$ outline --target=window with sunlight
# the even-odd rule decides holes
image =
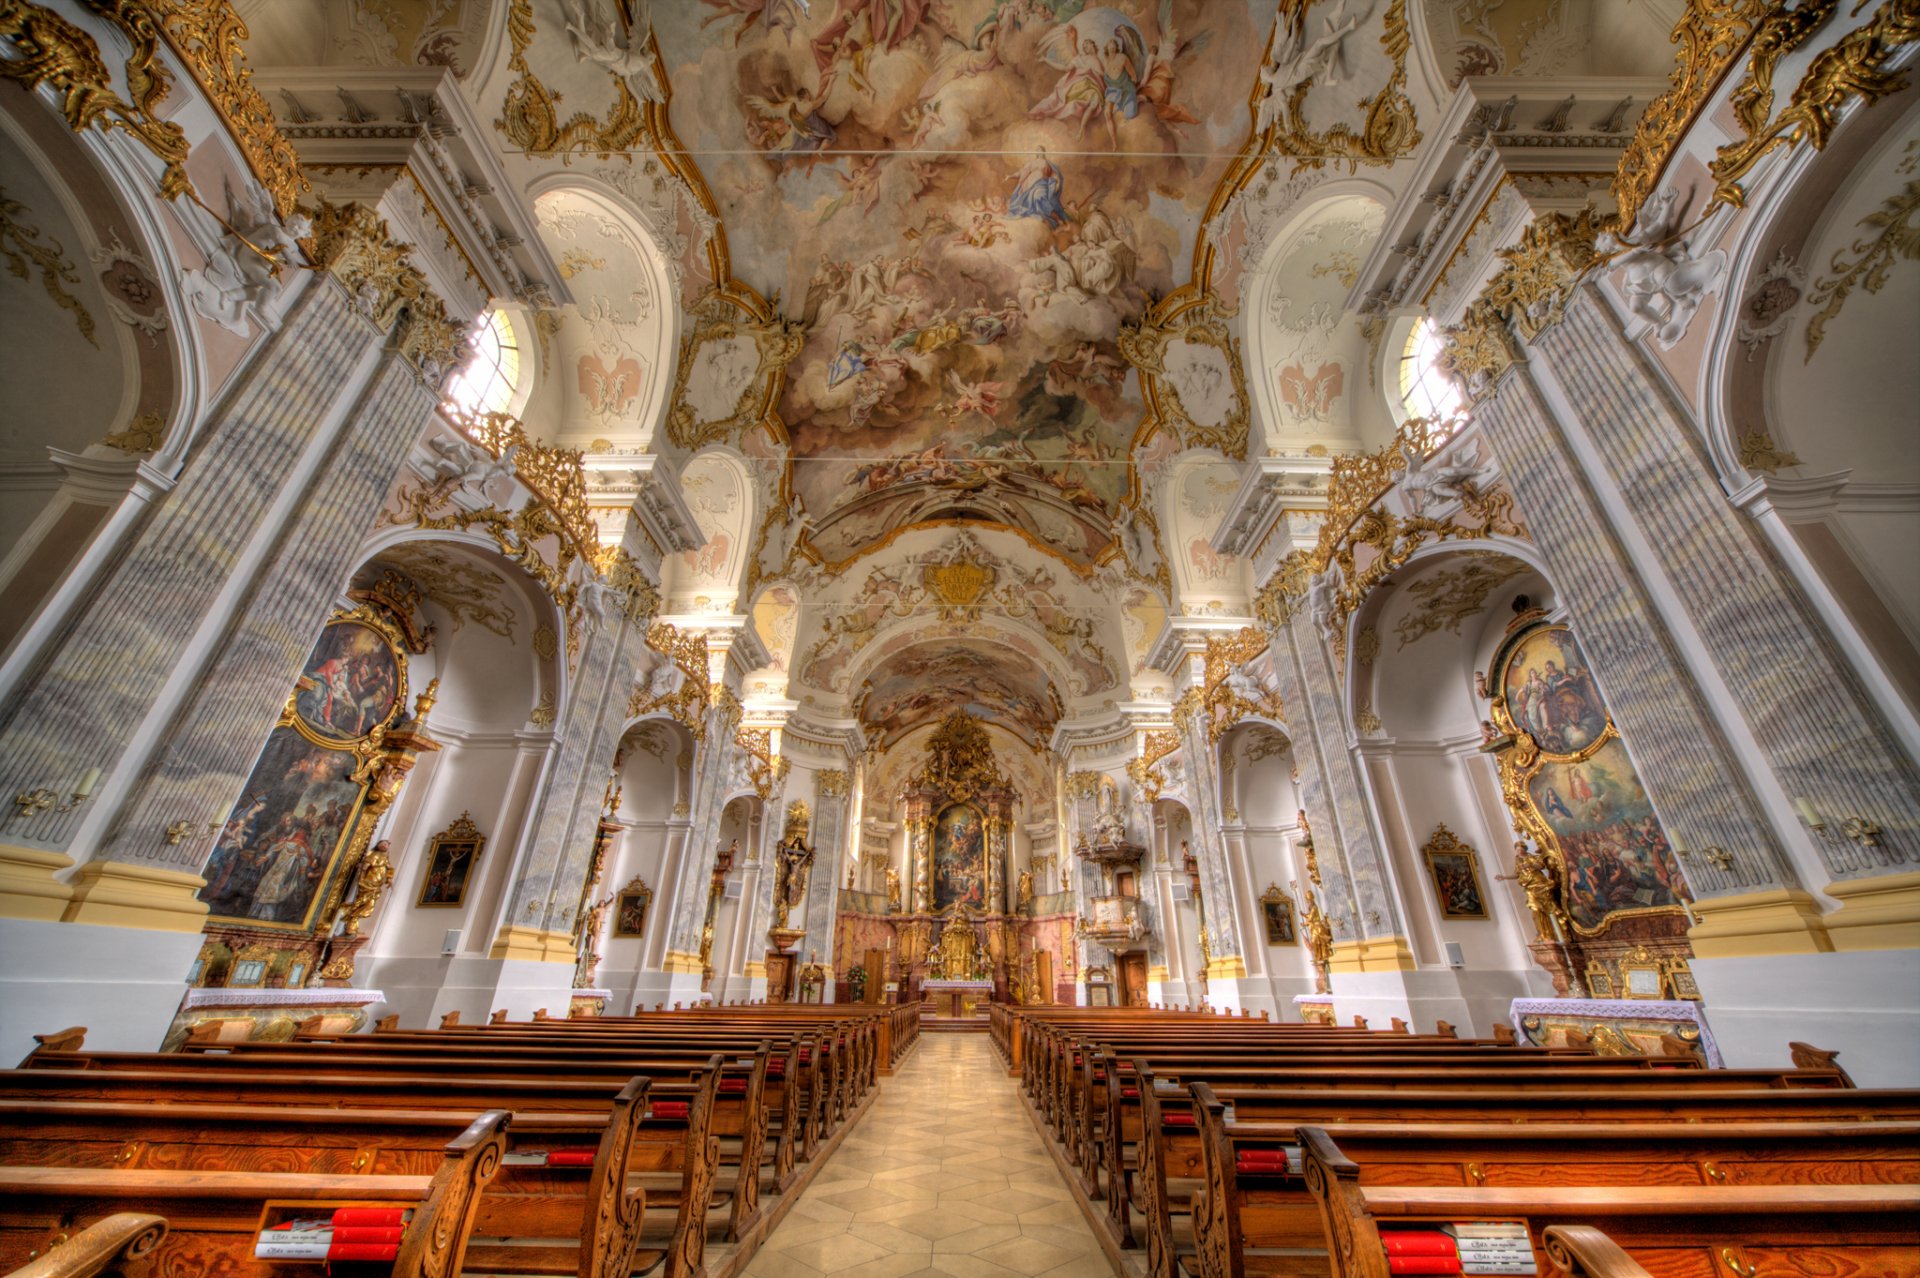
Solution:
[[[520,352],[512,323],[503,312],[496,310],[489,314],[474,340],[472,358],[451,380],[448,387],[448,403],[459,412],[476,415],[504,411],[512,400],[520,378]]]
[[[1401,403],[1407,415],[1443,421],[1467,415],[1465,402],[1457,386],[1439,369],[1438,360],[1443,348],[1440,333],[1430,319],[1423,317],[1413,328],[1401,358],[1400,381]]]

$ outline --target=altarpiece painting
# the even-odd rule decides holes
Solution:
[[[986,909],[985,858],[985,828],[981,813],[970,804],[949,805],[937,817],[933,833],[933,909],[942,913],[953,905],[963,904],[976,911]]]

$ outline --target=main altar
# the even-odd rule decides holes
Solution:
[[[924,757],[887,789],[891,849],[850,868],[835,926],[835,979],[868,1002],[921,1002],[932,1021],[959,1019],[972,1029],[983,1004],[1077,1003],[1081,976],[1104,981],[1110,997],[1116,971],[1131,1003],[1144,1001],[1152,919],[1139,895],[1144,848],[1129,840],[1119,789],[1111,779],[1086,798],[1079,825],[1084,833],[1070,853],[1054,839],[1055,799],[1044,784],[1016,771],[1019,783],[1002,770],[986,726],[963,711],[955,711],[926,740]]]

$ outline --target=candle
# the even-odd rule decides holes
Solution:
[[[1793,805],[1799,816],[1809,827],[1817,829],[1824,824],[1808,799],[1802,795],[1794,798]]]
[[[73,793],[75,798],[84,798],[90,796],[101,774],[101,768],[90,768],[84,772]]]

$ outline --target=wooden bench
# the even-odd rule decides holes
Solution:
[[[1920,1264],[1920,1185],[1747,1185],[1683,1191],[1668,1186],[1420,1187],[1362,1185],[1361,1170],[1318,1128],[1302,1128],[1306,1183],[1322,1214],[1331,1271],[1337,1278],[1390,1278],[1382,1232],[1397,1226],[1437,1226],[1475,1222],[1517,1222],[1525,1225],[1541,1273],[1581,1271],[1579,1253],[1568,1244],[1569,1230],[1590,1255],[1597,1236],[1611,1242],[1648,1273],[1678,1278],[1774,1275],[1853,1274],[1887,1278],[1915,1278]]]
[[[1920,1184],[1920,1121],[1843,1123],[1762,1121],[1700,1124],[1489,1121],[1474,1123],[1359,1123],[1317,1128],[1360,1168],[1361,1185],[1496,1187],[1663,1185],[1681,1192],[1758,1184]],[[1223,1104],[1204,1083],[1193,1086],[1199,1119],[1203,1182],[1191,1200],[1197,1270],[1207,1278],[1304,1273],[1301,1251],[1325,1247],[1322,1218],[1305,1184],[1300,1130],[1283,1124],[1228,1121]],[[1258,1249],[1287,1249],[1261,1256]]]
[[[429,1175],[336,1174],[262,1170],[142,1169],[0,1165],[0,1269],[15,1269],[55,1238],[132,1207],[165,1218],[170,1229],[157,1245],[121,1266],[127,1278],[199,1274],[267,1276],[287,1273],[286,1265],[254,1258],[257,1234],[276,1207],[310,1213],[354,1206],[406,1207],[413,1211],[391,1270],[393,1278],[452,1278],[462,1272],[482,1192],[500,1168],[509,1120],[506,1112],[494,1111],[480,1115],[442,1149],[441,1165]]]

